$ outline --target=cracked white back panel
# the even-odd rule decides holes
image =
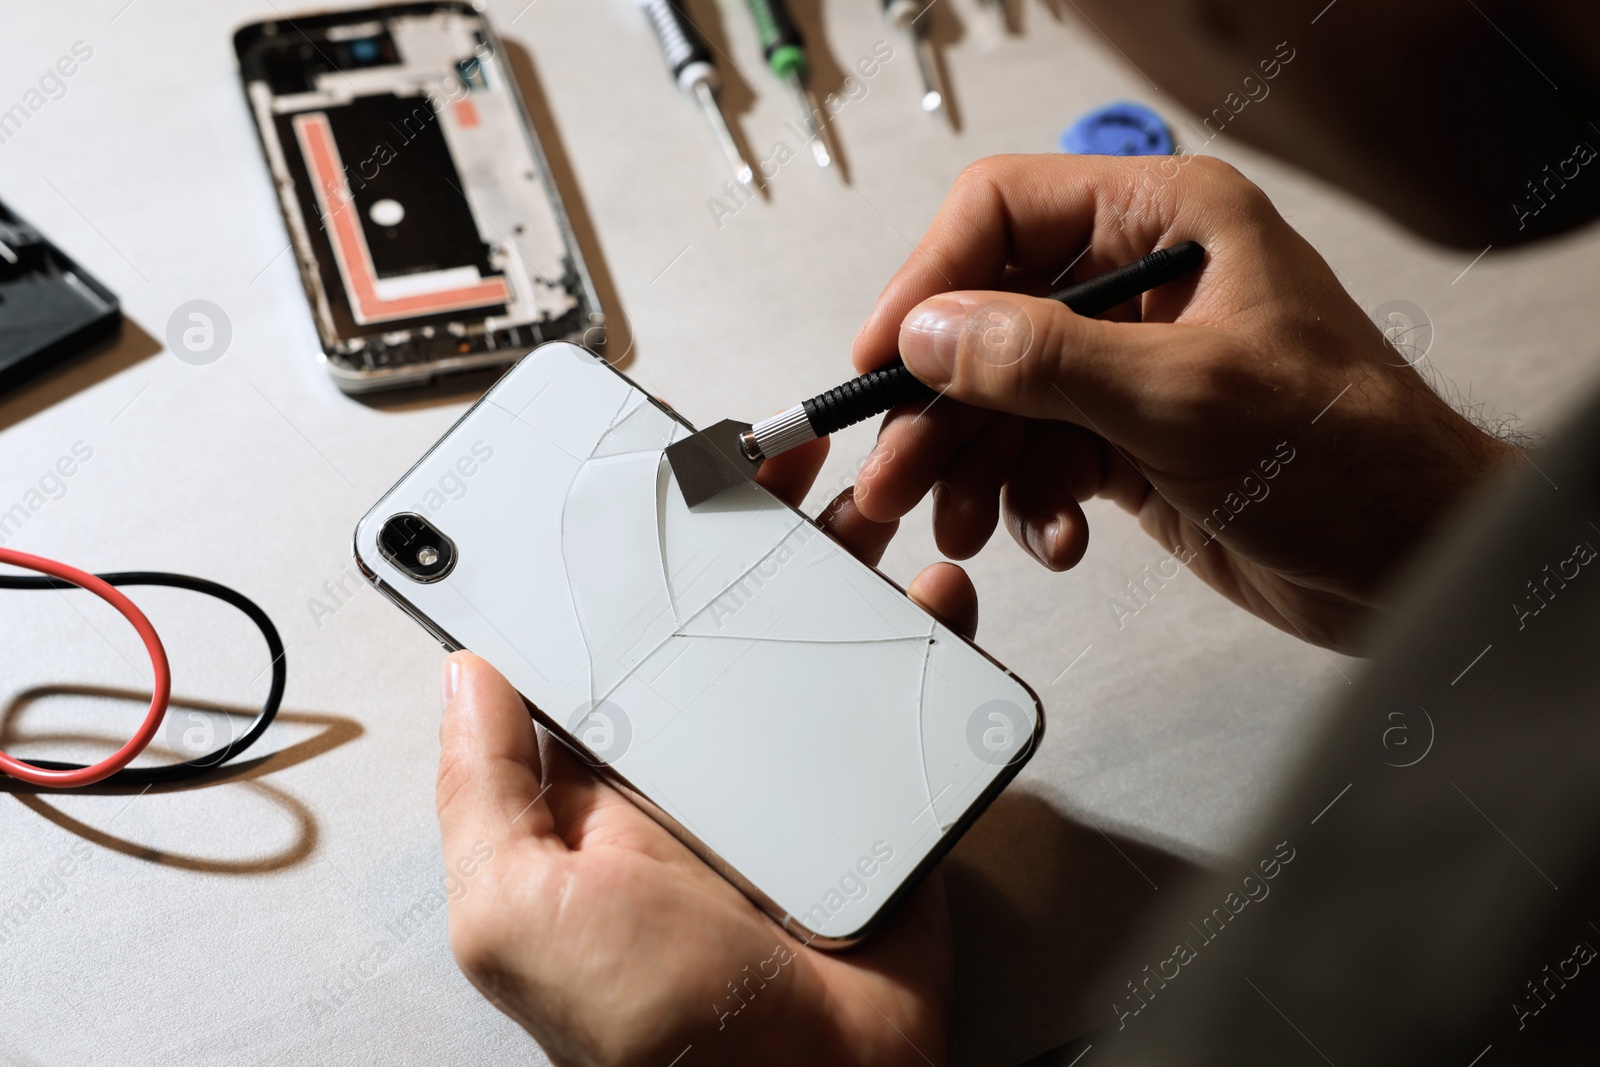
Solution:
[[[759,486],[748,484],[690,512],[684,503],[662,450],[690,432],[623,377],[575,345],[542,346],[507,374],[360,523],[355,544],[364,567],[444,637],[494,663],[529,700],[717,856],[783,921],[828,938],[856,938],[1026,757],[1041,726],[1036,699],[1024,685],[909,601],[901,592]],[[376,538],[383,521],[402,511],[423,515],[454,542],[459,558],[443,581],[418,584],[381,556]]]

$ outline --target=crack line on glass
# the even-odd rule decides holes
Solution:
[[[670,481],[670,468],[664,450],[658,463],[655,506],[657,541],[660,565],[667,595],[669,609],[673,616],[675,632],[683,627],[683,623],[679,616],[678,609],[667,560],[666,539],[666,509],[668,485]]]
[[[683,621],[681,628],[691,623],[716,603],[719,599],[741,583],[783,547],[805,520],[799,519],[794,525],[785,530],[780,538],[759,558],[735,578],[720,589],[720,591]],[[684,634],[680,636],[698,636]]]
[[[559,443],[539,429],[536,425],[521,417],[520,413],[514,413],[503,405],[490,398],[486,402],[509,416],[516,422],[527,427],[552,446],[569,458],[580,464],[580,468],[585,461],[568,450]]]
[[[845,579],[853,592],[869,607],[892,629],[899,629],[873,602],[871,597],[864,593],[855,583],[854,579],[847,575]],[[912,606],[936,625],[936,620],[912,602]],[[935,666],[933,670],[948,683],[949,679]]]
[[[926,794],[928,798],[930,814],[935,825],[943,826],[934,804],[927,764],[924,723],[925,690],[933,640],[937,627],[936,622],[923,637],[924,641],[922,652],[917,691],[916,713],[919,759]]]
[[[663,454],[663,450],[657,446],[611,453],[603,456],[595,456],[585,464],[600,464],[615,460],[630,458],[648,454],[657,455]]]
[[[927,633],[859,640],[684,633],[685,629],[785,547],[804,521],[798,517],[764,553],[685,618],[680,611],[668,560],[666,511],[671,481],[664,454],[658,459],[654,513],[657,555],[668,607],[674,623],[673,631],[654,645],[601,694],[597,694],[596,665],[566,550],[568,508],[578,482],[594,463],[658,450],[642,449],[596,457],[620,424],[646,406],[628,403],[635,395],[625,396],[586,457],[581,459],[563,500],[560,524],[564,566],[567,576],[567,590],[588,660],[589,707],[594,707],[610,698],[674,639],[693,639],[745,641],[749,648],[758,643],[828,645],[890,644],[921,641],[915,708],[920,773],[934,830],[941,832],[945,826],[935,807],[927,758],[925,724],[926,687],[931,660],[931,642],[938,628],[932,621]],[[892,631],[899,627],[850,580],[852,590]],[[680,710],[656,733],[659,737],[686,713]],[[512,415],[547,440],[551,439],[531,423]],[[706,729],[690,715],[689,720],[702,733]],[[838,841],[837,835],[828,827],[817,824]],[[553,440],[549,441],[564,453],[572,455]],[[669,425],[666,436],[673,436]]]
[[[726,593],[741,582],[764,563],[786,543],[798,527],[798,522],[795,527],[791,527],[768,551],[699,609],[647,652],[600,698],[602,702],[610,697],[619,687],[627,682],[657,652],[675,637],[694,639],[703,635],[687,634],[681,631],[712,606]],[[671,725],[670,721],[663,729]]]
[[[594,657],[585,628],[583,615],[578,606],[573,577],[568,556],[566,541],[566,520],[571,497],[576,485],[603,442],[615,427],[623,409],[634,394],[630,390],[623,397],[606,428],[599,436],[592,447],[588,456],[580,461],[563,497],[561,513],[559,517],[559,534],[563,567],[567,580],[567,591],[588,663],[588,678],[589,708],[596,708]]]
[[[695,639],[716,640],[728,640],[773,643],[830,645],[855,645],[885,643],[899,643],[926,640],[927,635],[919,635],[915,634],[902,636],[858,639],[843,638],[839,639],[770,637],[765,635],[749,636],[734,634],[689,634],[680,632],[672,635]]]

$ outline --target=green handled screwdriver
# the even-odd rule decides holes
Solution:
[[[746,0],[756,23],[759,40],[770,69],[791,87],[800,110],[804,129],[817,164],[825,169],[831,165],[832,157],[821,128],[815,118],[816,109],[808,88],[809,64],[802,39],[782,0]]]

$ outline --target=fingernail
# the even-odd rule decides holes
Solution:
[[[442,664],[440,681],[441,687],[441,708],[448,706],[454,696],[460,682],[460,664],[452,658],[447,658]]]
[[[1024,528],[1025,541],[1029,552],[1039,562],[1048,568],[1055,569],[1055,565],[1052,561],[1052,550],[1059,534],[1061,524],[1059,519],[1053,520],[1042,528],[1032,523],[1026,524]]]
[[[1042,542],[1041,533],[1033,523],[1026,523],[1023,527],[1024,541],[1027,551],[1041,564],[1046,563],[1041,546]]]
[[[948,385],[953,377],[957,352],[966,317],[965,306],[958,300],[946,297],[934,297],[920,304],[903,323],[899,335],[899,347],[904,364],[924,383],[939,388]]]
[[[1046,527],[1043,536],[1043,544],[1044,558],[1048,566],[1052,569],[1059,569],[1058,559],[1061,555],[1065,528],[1063,520],[1055,517]]]

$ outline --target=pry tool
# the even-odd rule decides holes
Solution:
[[[936,399],[936,393],[913,376],[897,356],[894,361],[752,425],[728,418],[667,447],[666,455],[688,507],[693,508],[753,479],[765,460],[874,416],[915,401]],[[1206,250],[1196,241],[1186,241],[1050,294],[1077,314],[1094,317],[1141,294],[1182,277],[1202,265]]]
[[[820,167],[827,168],[832,165],[833,159],[821,125],[816,122],[816,108],[808,86],[809,62],[802,38],[787,9],[783,0],[746,0],[755,22],[759,40],[766,60],[773,73],[790,87],[798,106],[814,159]]]
[[[740,150],[719,105],[720,80],[705,41],[674,0],[637,0],[638,5],[644,10],[658,38],[669,70],[681,91],[696,98],[703,110],[737,180],[748,189],[754,188],[754,171]]]

